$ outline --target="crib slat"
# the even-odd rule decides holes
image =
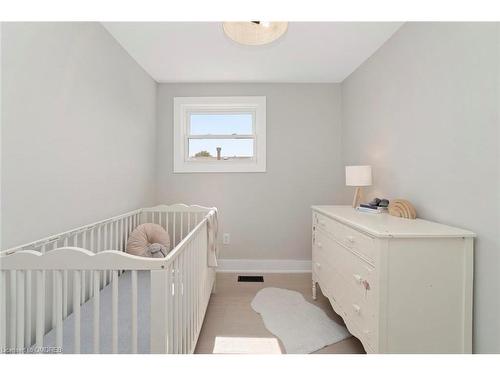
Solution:
[[[200,242],[200,252],[198,255],[198,265],[200,274],[199,289],[199,324],[200,328],[203,322],[203,305],[205,291],[204,293],[205,286],[204,284],[205,282],[206,276],[204,271],[206,271],[203,256],[202,256],[205,251],[201,248],[202,242],[199,238]]]
[[[80,329],[81,321],[80,306],[81,296],[80,298],[81,287],[80,283],[82,279],[81,276],[81,271],[75,270],[73,276],[73,298],[74,332],[74,353],[80,353]]]
[[[84,304],[86,300],[86,273],[87,272],[83,271],[81,273],[81,304]],[[87,236],[87,232],[83,232],[85,233],[82,233],[82,248],[87,249],[86,240]]]
[[[45,331],[45,276],[45,271],[43,270],[36,271],[37,281],[36,309],[36,347],[39,348],[43,347],[43,339]]]
[[[171,232],[169,230],[169,212],[166,212],[166,230],[171,236]],[[171,247],[172,249],[174,248],[173,243],[171,243]]]
[[[103,227],[103,245],[102,250],[107,250],[108,248],[108,225],[106,222]]]
[[[17,308],[17,291],[16,293],[17,288],[16,283],[17,285],[17,279],[16,270],[11,270],[10,273],[10,348],[16,348],[16,338],[17,316],[16,310]]]
[[[90,243],[89,250],[95,253],[96,252],[95,249],[95,227],[91,229],[90,236]],[[92,273],[92,271],[91,271],[87,274],[89,274],[89,300],[93,295],[93,283],[94,279]]]
[[[56,271],[49,271],[52,276],[52,328],[55,328],[56,324],[56,317],[55,312],[57,308],[56,303]],[[56,249],[58,244],[54,243],[52,247],[52,250]]]
[[[190,254],[192,247],[192,240],[187,247],[186,257],[185,262],[186,260],[186,297],[185,295],[186,301],[186,316],[187,344],[186,349],[188,354],[190,352],[191,344],[192,331],[191,322],[191,284],[190,280],[191,276],[191,271]]]
[[[95,354],[98,354],[100,351],[100,271],[93,271],[94,281],[93,314],[93,349]]]
[[[132,302],[132,322],[131,343],[132,353],[136,354],[138,349],[137,346],[138,335],[137,330],[137,318],[138,288],[137,271],[132,269],[131,274],[131,280]]]
[[[179,310],[178,315],[178,324],[179,334],[178,332],[179,337],[178,350],[181,355],[183,352],[183,304],[182,306],[183,298],[183,265],[181,256],[179,256],[178,259],[178,303],[177,301]]]
[[[95,245],[95,227],[93,227],[90,231],[90,239],[89,250],[93,251],[94,253]]]
[[[189,254],[192,247],[192,240],[186,246],[183,258],[185,274],[184,279],[184,299],[185,313],[184,311],[185,319],[185,337],[186,335],[185,343],[185,347],[184,352],[189,354],[191,343],[191,338],[190,315],[190,297],[191,293],[190,286],[190,270],[191,266],[189,262]]]
[[[174,249],[177,244],[176,241],[176,212],[173,212],[173,229],[172,233],[173,239],[173,247]]]
[[[66,318],[68,314],[68,271],[64,269],[63,274],[63,294],[62,292],[63,300],[62,304],[63,312],[63,318]]]
[[[198,294],[197,294],[199,287],[197,269],[197,250],[199,245],[197,240],[197,243],[194,250],[193,255],[193,271],[194,269],[193,279],[194,287],[195,287],[193,295],[194,300],[193,305],[194,315],[193,320],[194,318],[194,323],[195,335],[197,335],[199,331],[198,320]]]
[[[179,287],[178,274],[179,276],[178,267],[178,257],[173,263],[173,311],[173,327],[174,325],[173,333],[174,331],[173,338],[173,353],[178,355],[179,351]]]
[[[26,318],[25,339],[25,343],[27,347],[31,347],[32,318],[32,288],[31,290],[32,284],[32,273],[29,269],[26,273]]]
[[[167,294],[167,353],[172,354],[174,353],[174,332],[173,299],[173,276],[174,276],[173,272],[172,265],[170,265],[167,271],[167,283],[168,287]],[[168,212],[167,217],[168,219]]]
[[[25,282],[25,276],[24,271],[18,270],[17,273],[17,329],[16,348],[20,349],[24,348],[24,339],[25,317]]]
[[[195,272],[194,274],[195,265],[194,250],[197,248],[195,244],[191,250],[191,254],[189,263],[191,271],[191,279],[190,283],[191,285],[190,289],[191,297],[190,302],[191,300],[191,314],[190,312],[191,320],[191,345],[195,345],[194,341],[196,337],[196,326],[195,319],[196,315],[195,310],[195,291],[197,287],[195,283]]]
[[[103,242],[104,242],[102,251],[103,250],[109,249],[108,246],[108,224],[105,224],[104,227],[104,235]],[[103,271],[102,284],[103,288],[106,284],[107,286],[107,272],[105,271]]]
[[[83,270],[80,271],[81,275],[81,304],[83,304],[87,301],[90,296],[90,279],[87,283],[87,278],[88,272],[89,271]],[[89,290],[87,290],[87,285],[89,288]],[[91,280],[91,276],[88,276],[90,278]],[[86,248],[85,248],[85,249],[89,250]]]
[[[116,242],[116,246],[115,250],[120,251],[121,251],[122,237],[122,233],[123,233],[121,224],[122,220],[123,219],[118,219],[118,220],[116,223],[116,232],[117,230],[116,236],[117,240]]]
[[[183,220],[184,214],[182,211],[180,214],[180,237],[179,241],[182,241],[183,237],[184,239],[184,235]]]
[[[189,243],[187,247],[184,259],[185,265],[185,297],[184,295],[185,303],[186,329],[185,327],[186,335],[186,342],[185,353],[189,353],[191,340],[190,337],[191,333],[190,322],[190,285],[189,281],[190,275],[189,252],[190,252],[191,243]]]
[[[122,218],[120,221],[121,230],[120,233],[120,251],[125,251],[125,219]]]
[[[203,322],[203,314],[202,307],[203,303],[202,299],[203,293],[203,281],[205,277],[203,274],[203,270],[205,265],[203,263],[203,257],[201,256],[204,252],[201,246],[202,242],[200,238],[199,239],[199,248],[197,256],[198,262],[199,277],[198,286],[198,311],[199,317],[198,324],[201,330],[201,326]]]
[[[56,348],[63,348],[63,328],[62,305],[62,271],[54,271],[56,283],[55,284],[56,294],[55,298],[56,302],[56,308],[54,312],[56,324]]]
[[[193,271],[194,269],[193,280],[194,286],[195,288],[193,292],[193,296],[194,302],[193,301],[194,321],[194,328],[195,332],[198,332],[198,292],[199,288],[198,277],[198,267],[197,250],[199,246],[198,237],[198,235],[195,240],[195,246],[193,254]]]
[[[185,273],[185,268],[184,259],[185,251],[179,255],[180,261],[180,299],[179,303],[180,307],[180,326],[181,330],[180,334],[181,338],[181,345],[180,347],[181,353],[185,353],[186,330],[185,329],[186,325],[185,324],[185,284],[185,279],[184,281]]]
[[[199,244],[198,235],[197,238],[197,243],[195,255],[195,267],[196,273],[195,271],[196,281],[196,300],[195,304],[196,312],[196,330],[200,329],[200,314],[199,307],[200,285],[200,260],[198,254]]]
[[[114,270],[112,272],[112,353],[118,353],[118,271]]]
[[[185,329],[184,327],[185,335],[185,343],[184,354],[189,352],[190,335],[189,318],[190,313],[189,310],[189,268],[188,257],[190,244],[188,243],[183,256],[184,260],[184,274],[185,272],[184,279],[184,304],[185,312],[184,310],[185,320]]]
[[[6,310],[7,302],[7,292],[6,288],[7,278],[6,273],[8,272],[2,270],[0,273],[0,348],[7,348],[7,314]]]
[[[100,252],[102,250],[101,245],[101,236],[102,228],[100,225],[97,230],[97,240],[96,253]]]
[[[187,329],[186,318],[187,314],[186,303],[186,264],[185,259],[187,247],[185,247],[183,252],[180,254],[181,262],[181,293],[182,291],[181,298],[181,313],[182,321],[181,319],[182,335],[181,333],[182,340],[181,353],[186,353]],[[181,214],[181,222],[182,220],[182,212]]]
[[[191,241],[188,247],[187,258],[187,265],[188,263],[187,272],[187,303],[188,307],[187,308],[188,312],[187,316],[188,322],[187,321],[188,327],[188,353],[190,353],[192,344],[193,337],[192,316],[192,285],[191,281],[192,269],[191,254],[193,246],[193,242]]]
[[[114,239],[114,243],[112,249],[115,250],[119,250],[119,222],[115,222],[113,226],[115,227]]]

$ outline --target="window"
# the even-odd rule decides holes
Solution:
[[[265,172],[266,168],[266,97],[180,97],[174,99],[174,173],[199,172]]]

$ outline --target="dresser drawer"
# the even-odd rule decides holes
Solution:
[[[360,340],[366,341],[371,348],[377,349],[378,333],[377,315],[376,311],[362,294],[352,291],[352,293],[343,294],[343,298],[340,303],[342,309],[345,313],[345,318],[357,326],[361,334]]]
[[[319,213],[314,213],[313,223],[315,224],[317,228],[325,232],[338,239],[342,238],[341,237],[341,224],[336,221],[326,216]]]
[[[363,338],[371,347],[375,347],[377,336],[378,282],[378,273],[376,269],[339,241],[332,238],[329,233],[320,230],[314,233],[313,260],[313,270],[324,294],[335,301],[342,311],[342,315],[357,327]]]
[[[375,241],[373,238],[345,225],[338,223],[341,225],[340,234],[341,232],[340,239],[341,243],[347,247],[355,251],[363,256],[372,263],[375,259]]]
[[[338,252],[340,261],[340,271],[347,289],[343,296],[341,304],[348,318],[352,320],[359,328],[364,336],[372,338],[376,337],[377,327],[376,323],[377,317],[379,292],[378,287],[378,275],[377,270],[360,258],[345,248],[340,248]],[[369,344],[373,346],[373,341]]]
[[[313,218],[313,223],[319,230],[323,231],[345,246],[360,254],[372,263],[375,261],[375,239],[333,219],[322,214],[315,212]]]
[[[347,286],[357,293],[362,294],[367,303],[374,307],[376,306],[376,300],[378,293],[378,271],[372,266],[357,256],[347,249],[339,249],[340,265],[340,270],[346,281]]]
[[[336,243],[325,235],[318,232],[316,232],[313,246],[312,261],[312,270],[316,278],[320,285],[322,292],[328,297],[336,301],[340,301],[342,299],[348,288],[345,279],[339,271],[336,264],[338,257],[335,257],[335,247]]]

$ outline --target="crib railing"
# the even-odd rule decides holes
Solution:
[[[35,318],[35,306],[37,295],[32,292],[40,289],[40,280],[33,277],[32,272],[25,272],[24,278],[16,277],[11,273],[10,277],[0,275],[0,282],[8,291],[3,297],[10,306],[10,313],[6,315],[6,324],[12,332],[15,326],[19,327],[18,333],[15,337],[11,334],[9,347],[21,350],[24,343],[28,348],[35,340],[35,324],[42,325],[45,332],[56,327],[57,319],[56,279],[58,275],[56,271],[50,269],[43,272],[43,280],[44,296],[49,303],[45,303],[43,318],[39,315]],[[110,249],[124,251],[129,234],[140,224],[142,210],[136,210],[131,212],[97,222],[0,252],[0,263],[4,262],[5,256],[25,250],[29,250],[44,254],[63,247],[83,248],[95,253]],[[73,310],[74,279],[70,279],[68,275],[69,269],[63,269],[61,275],[62,281],[62,318],[65,319]],[[80,290],[78,294],[82,304],[92,297],[95,291],[94,280],[86,269],[79,273],[81,278],[78,283]],[[103,270],[99,280],[99,290],[108,284],[112,278],[112,270]],[[19,289],[19,295],[25,300],[23,314],[15,314],[16,308],[20,309],[21,301],[17,294],[17,282],[24,287]],[[0,335],[0,348],[5,347],[3,342]],[[19,332],[22,328],[24,332],[23,339]],[[24,319],[25,325],[20,324]],[[0,321],[0,332],[2,327]]]
[[[80,307],[88,298],[93,298],[93,349],[96,354],[100,352],[99,292],[106,284],[111,283],[112,293],[112,352],[118,352],[118,291],[120,274],[125,271],[131,271],[131,328],[131,353],[137,352],[137,303],[138,297],[137,272],[142,270],[150,272],[150,351],[154,353],[193,353],[215,278],[215,271],[207,265],[207,242],[208,220],[215,211],[199,206],[173,205],[139,210],[0,253],[0,347],[24,353],[34,343],[36,348],[42,348],[44,333],[55,328],[56,348],[62,348],[63,320],[69,313],[74,313],[74,353],[80,352]],[[129,234],[140,222],[155,222],[163,226],[170,234],[175,247],[165,259],[136,257],[123,252]]]
[[[151,300],[155,302],[155,306],[151,305],[151,312],[159,315],[153,319],[159,326],[151,327],[151,353],[193,353],[195,348],[211,293],[215,282],[215,269],[208,267],[208,219],[215,214],[214,210],[199,206],[174,205],[176,206],[160,206],[143,210],[142,219],[148,222],[153,222],[163,226],[169,233],[173,233],[171,240],[175,247],[166,258],[165,273],[157,275],[159,285],[165,284],[166,289],[158,288],[156,296],[151,295]]]

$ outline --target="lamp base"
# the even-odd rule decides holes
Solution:
[[[362,192],[361,187],[356,187],[356,188],[352,204],[353,209],[354,208],[358,207],[360,201],[362,196]]]

